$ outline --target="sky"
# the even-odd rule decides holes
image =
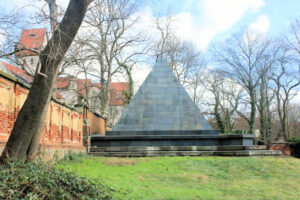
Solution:
[[[141,21],[144,26],[148,28],[154,16],[170,11],[175,15],[175,25],[174,30],[181,39],[192,41],[204,54],[212,44],[225,39],[231,35],[242,30],[249,29],[270,35],[272,37],[278,37],[284,33],[288,28],[291,21],[300,17],[300,0],[215,0],[163,0],[165,1],[152,0],[151,3],[142,10]],[[138,84],[141,84],[151,69],[145,65],[138,68],[135,73]]]
[[[148,31],[153,25],[154,16],[163,14],[171,10],[174,16],[175,21],[174,30],[179,37],[183,40],[187,40],[192,41],[201,51],[206,52],[213,43],[224,40],[232,34],[241,30],[249,28],[262,33],[265,33],[273,37],[278,37],[286,31],[291,21],[300,16],[300,0],[145,0],[143,6],[139,12],[140,18],[139,30]],[[25,6],[30,4],[40,8],[45,2],[41,0],[0,0],[0,10],[16,10],[25,7],[22,11],[26,16],[33,15],[35,7],[30,6]],[[134,71],[134,75],[138,85],[140,85],[151,69],[147,64],[140,64]],[[58,4],[66,7],[68,1],[64,0],[57,0]],[[142,2],[142,0],[137,1]]]
[[[192,40],[200,49],[205,51],[211,43],[227,37],[231,34],[245,28],[251,27],[256,30],[276,36],[280,34],[284,29],[288,27],[289,22],[297,17],[300,17],[300,0],[143,0],[138,0],[138,2],[145,2],[140,10],[141,16],[141,24],[148,28],[154,15],[166,13],[170,9],[175,17],[176,24],[174,29],[180,38],[184,40]],[[0,0],[0,12],[2,9],[9,10],[15,10],[26,7],[20,11],[32,16],[35,12],[35,8],[41,7],[45,4],[43,0]],[[58,4],[66,8],[68,0],[57,0]]]
[[[164,3],[166,8],[170,8],[175,11],[178,22],[176,29],[182,39],[191,40],[201,49],[206,50],[213,41],[221,40],[238,31],[249,27],[257,31],[276,36],[280,34],[285,28],[287,28],[290,21],[300,16],[300,0],[218,0],[166,0]],[[155,2],[150,9],[155,13],[158,6]]]

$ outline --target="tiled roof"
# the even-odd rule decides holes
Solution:
[[[111,88],[110,93],[111,91],[111,96],[110,105],[117,106],[124,105],[125,103],[124,91],[128,91],[129,89],[129,83],[127,82],[117,82],[119,83],[113,82],[110,86]]]
[[[58,91],[56,94],[56,98],[59,99],[65,100],[64,99],[64,98]]]
[[[91,82],[91,79],[76,79],[77,87],[78,92],[83,95],[85,96],[87,95],[86,93],[88,89],[88,91],[93,87],[98,87],[97,84]]]
[[[128,82],[112,82],[110,86],[111,97],[110,101],[110,105],[113,106],[124,105],[125,101],[123,93],[123,91],[128,91],[129,86]],[[86,96],[86,89],[88,89],[88,91],[92,88],[98,88],[100,91],[101,85],[101,84],[92,82],[91,79],[76,79],[77,89],[79,94]],[[72,77],[60,77],[58,78],[57,87],[59,89],[68,89]]]
[[[25,73],[25,71],[17,67],[2,61],[0,61],[0,62],[4,67],[5,65],[6,70],[16,77],[17,78],[29,84],[31,84],[33,80],[33,77],[30,76]],[[64,98],[58,91],[56,94],[56,98],[59,99],[64,100]]]
[[[67,89],[69,86],[70,82],[72,78],[73,77],[58,77],[57,82],[57,88],[60,89]]]
[[[0,61],[6,68],[8,71],[12,73],[15,77],[20,79],[29,84],[31,84],[33,80],[33,78],[32,77],[25,73],[25,71],[17,67],[2,61]]]
[[[46,32],[46,28],[42,28],[38,29],[23,29],[22,32],[19,43],[17,46],[18,49],[26,48],[33,49],[39,51],[41,51],[43,47],[44,40]],[[18,52],[16,52],[17,57],[18,56],[25,56],[36,55],[36,53],[28,50],[22,50]]]

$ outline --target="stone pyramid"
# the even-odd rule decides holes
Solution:
[[[168,131],[201,130],[212,130],[212,129],[205,119],[196,105],[192,100],[166,62],[161,58],[159,58],[152,70],[128,106],[123,112],[119,120],[113,129],[113,131]]]

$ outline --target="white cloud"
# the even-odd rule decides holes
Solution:
[[[194,28],[193,26],[194,20],[191,14],[191,13],[186,12],[182,12],[178,14],[174,17],[174,29],[180,38],[184,39],[185,40],[189,40],[194,39]]]
[[[270,21],[268,17],[269,16],[263,15],[259,15],[261,16],[258,16],[257,20],[249,26],[249,29],[253,31],[261,33],[265,33],[268,32],[268,31],[270,27]]]
[[[199,16],[192,16],[191,13],[180,13],[176,15],[177,23],[176,30],[180,37],[184,39],[188,39],[194,41],[197,45],[197,46],[203,50],[207,47],[208,43],[219,33],[223,32],[229,29],[240,19],[249,11],[256,12],[265,5],[264,0],[204,0],[198,3]]]
[[[263,0],[203,0],[198,5],[199,14],[194,16],[189,12],[181,12],[174,16],[174,30],[179,37],[184,40],[189,40],[195,43],[200,49],[205,50],[208,44],[216,35],[229,29],[240,19],[244,16],[247,11],[256,12],[265,5]],[[152,39],[158,38],[159,34],[155,28],[155,19],[152,11],[148,8],[147,8],[138,13],[140,20],[135,30],[150,33]],[[136,87],[142,84],[144,80],[150,71],[150,67],[145,65],[140,65],[135,67],[133,74],[134,78],[137,82]]]

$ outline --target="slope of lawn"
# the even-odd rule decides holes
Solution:
[[[114,190],[113,195],[114,199],[197,199],[224,199],[233,200],[240,199],[283,200],[300,200],[300,159],[293,158],[259,157],[165,157],[143,158],[110,158],[82,156],[60,162],[56,167],[74,172],[79,175],[94,179],[110,187]]]

